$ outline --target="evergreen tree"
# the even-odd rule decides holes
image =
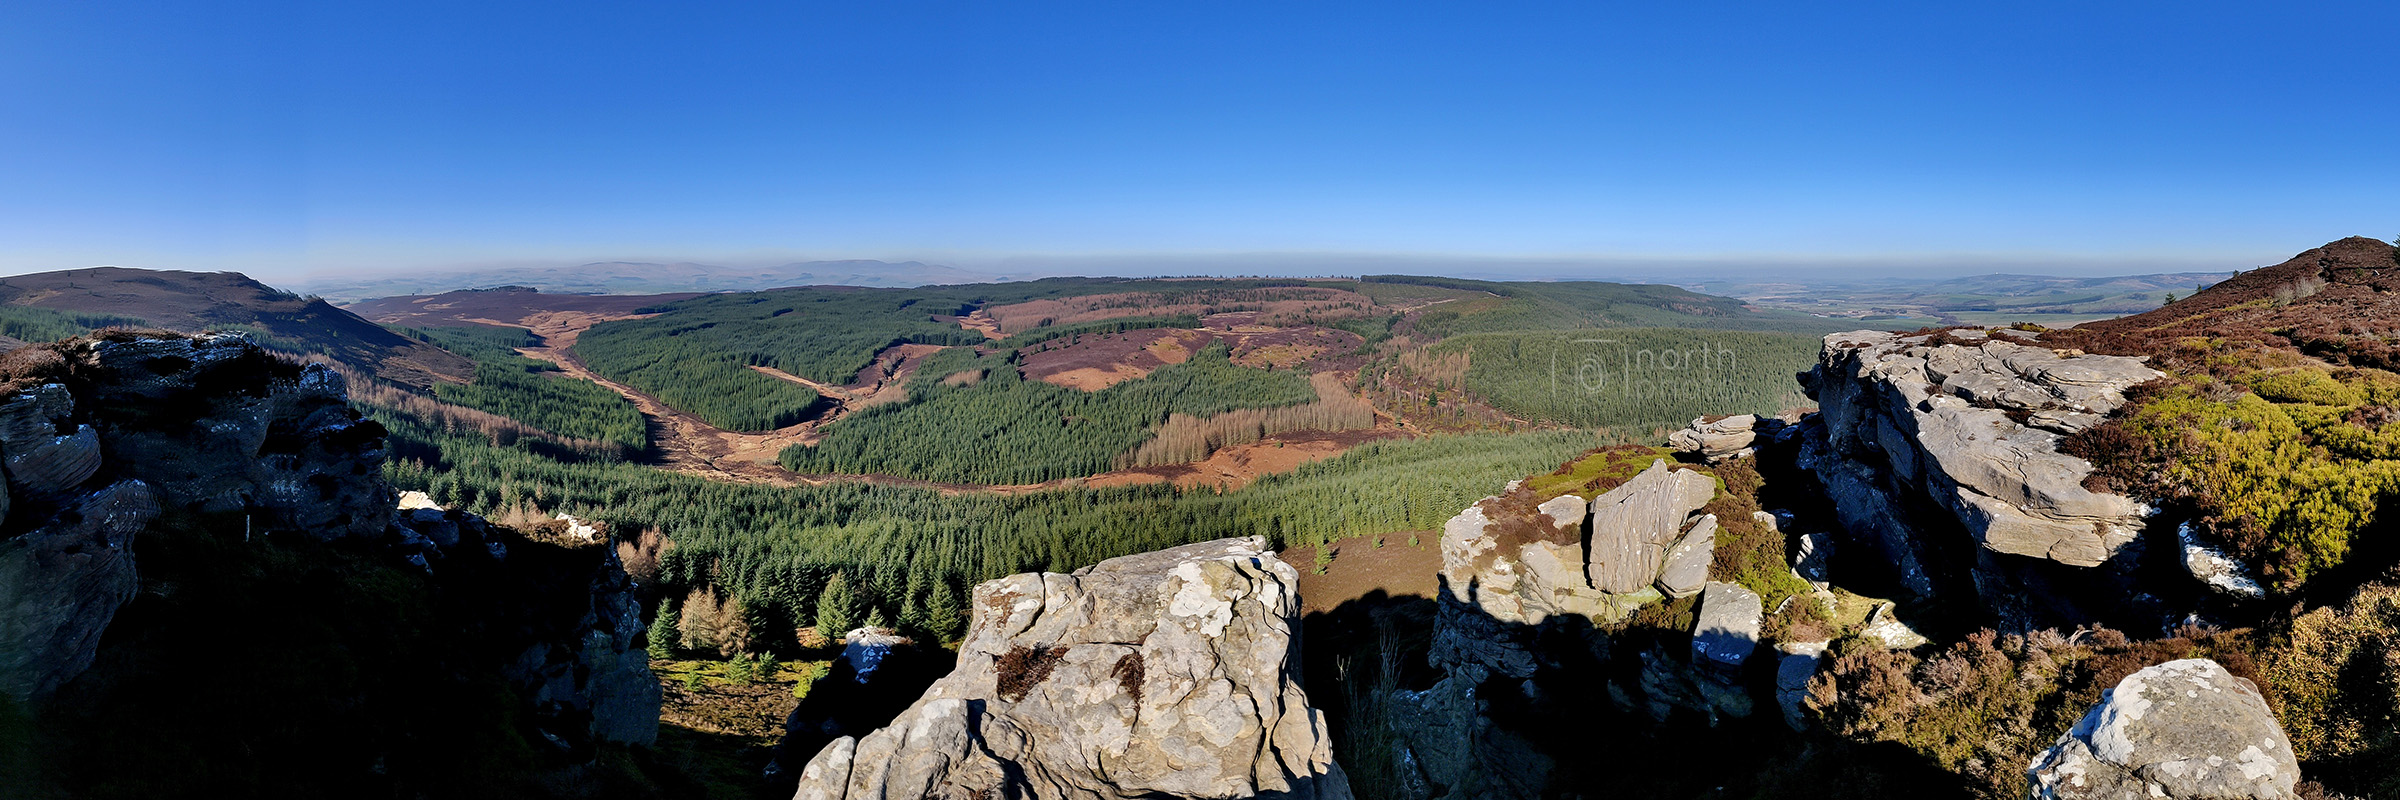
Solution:
[[[948,580],[942,580],[934,586],[924,605],[924,615],[923,628],[937,639],[945,641],[959,635],[962,625],[961,610],[958,596]]]
[[[857,599],[851,590],[845,573],[836,572],[828,581],[817,602],[816,624],[820,634],[830,638],[839,638],[855,628],[858,622]]]
[[[673,598],[661,598],[648,632],[648,654],[650,658],[663,660],[672,658],[674,643],[680,638]]]

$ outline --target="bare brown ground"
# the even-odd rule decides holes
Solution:
[[[1162,328],[1080,336],[1071,343],[1064,339],[1045,342],[1025,354],[1022,369],[1026,377],[1080,390],[1095,391],[1146,375],[1160,367],[1188,360],[1195,351],[1217,337],[1207,332]]]
[[[1357,600],[1379,591],[1390,597],[1414,596],[1434,599],[1441,565],[1440,533],[1403,531],[1338,540],[1331,545],[1333,556],[1318,572],[1317,547],[1290,547],[1277,555],[1300,572],[1297,588],[1302,602],[1302,614],[1331,611],[1348,601]],[[1413,535],[1418,542],[1415,547],[1408,544]]]
[[[744,684],[704,682],[699,689],[690,688],[666,674],[661,674],[661,723],[703,732],[741,736],[768,747],[781,738],[782,724],[799,701],[794,692],[796,680],[775,680]]]
[[[992,317],[988,312],[979,309],[957,320],[962,329],[980,332],[988,339],[993,340],[1004,338],[1005,334],[1001,332],[999,322]]]
[[[1358,349],[1365,340],[1350,332],[1318,327],[1280,328],[1250,324],[1250,314],[1227,314],[1209,318],[1204,329],[1148,329],[1077,337],[1074,341],[1052,340],[1025,354],[1022,369],[1026,377],[1070,388],[1095,391],[1146,375],[1163,366],[1185,362],[1197,351],[1219,341],[1228,345],[1234,362],[1246,367],[1290,369],[1306,365],[1317,370],[1330,355],[1346,355]],[[1357,369],[1352,363],[1344,371]]]
[[[1124,292],[1038,300],[989,307],[977,312],[994,321],[1003,333],[1015,333],[1051,325],[1063,325],[1140,316],[1210,315],[1229,307],[1258,309],[1253,316],[1263,315],[1270,324],[1293,324],[1304,319],[1319,319],[1366,314],[1375,305],[1370,298],[1353,292],[1322,287],[1280,287],[1276,288],[1202,293],[1171,297],[1153,292]]]

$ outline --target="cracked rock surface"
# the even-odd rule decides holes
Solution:
[[[1915,335],[1859,331],[1826,336],[1817,367],[1804,379],[1822,407],[1823,436],[1832,457],[1815,459],[1821,476],[1838,497],[1851,484],[1866,483],[1853,493],[1906,487],[1946,510],[1987,550],[2088,567],[2104,563],[2137,536],[2147,509],[2134,499],[2084,488],[2093,465],[2058,451],[2059,436],[2094,426],[2124,403],[2123,390],[2164,375],[2136,358],[2051,350],[1975,330]],[[1829,467],[1872,465],[1868,475]]]
[[[1333,762],[1324,714],[1310,707],[1296,676],[1297,573],[1267,550],[1264,539],[1247,536],[1112,559],[1072,574],[1019,574],[975,587],[972,623],[955,668],[887,726],[863,737],[837,739],[815,755],[803,771],[796,798],[1128,798],[1349,798],[1347,779]]]
[[[2175,798],[2179,800],[2271,800],[2294,797],[2299,771],[2290,743],[2255,686],[2208,659],[2187,659],[2145,668],[2125,678],[2067,734],[2035,760],[2030,771],[2031,796],[2040,800],[2079,800],[2083,798]]]

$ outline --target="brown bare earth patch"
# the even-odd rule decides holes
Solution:
[[[1159,367],[1188,361],[1192,353],[1217,337],[1205,332],[1178,329],[1143,329],[1116,333],[1089,335],[1043,342],[1025,350],[1020,371],[1028,378],[1092,392],[1147,375]]]
[[[1146,376],[1149,371],[1126,365],[1117,365],[1111,369],[1091,368],[1079,368],[1043,376],[1040,380],[1064,387],[1088,391],[1098,391],[1122,382]]]
[[[1011,334],[1042,327],[1130,317],[1203,316],[1233,312],[1247,312],[1264,325],[1285,325],[1366,315],[1375,307],[1372,300],[1356,292],[1321,287],[1269,287],[1244,289],[1220,289],[1185,293],[1125,292],[1031,301],[995,306],[977,312],[997,322],[999,332]]]
[[[1227,344],[1235,364],[1255,368],[1323,370],[1329,359],[1353,354],[1365,340],[1347,331],[1318,327],[1271,327],[1244,323],[1254,315],[1245,313],[1212,317],[1204,329],[1143,329],[1117,333],[1088,335],[1040,343],[1026,350],[1021,369],[1025,377],[1090,392],[1147,375],[1159,367],[1185,362],[1197,351],[1217,342]]]
[[[1319,327],[1291,327],[1287,328],[1268,328],[1259,332],[1240,335],[1231,353],[1235,363],[1250,367],[1287,369],[1306,366],[1313,370],[1341,369],[1326,364],[1327,357],[1347,355],[1359,349],[1365,341],[1361,336],[1345,331]]]
[[[1298,586],[1303,614],[1330,612],[1347,602],[1360,599],[1379,591],[1389,597],[1413,596],[1433,599],[1438,588],[1437,576],[1442,566],[1439,531],[1403,531],[1341,539],[1331,544],[1332,560],[1320,563],[1317,546],[1292,546],[1277,555],[1300,572]],[[1408,544],[1413,536],[1417,545]]]

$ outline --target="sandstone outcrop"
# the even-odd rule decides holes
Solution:
[[[1433,661],[1447,670],[1469,670],[1464,680],[1478,682],[1491,673],[1524,678],[1538,667],[1527,644],[1535,628],[1562,614],[1605,622],[1620,621],[1640,607],[1661,600],[1667,591],[1698,592],[1713,551],[1716,522],[1712,516],[1691,517],[1715,495],[1715,479],[1691,470],[1670,468],[1662,457],[1627,482],[1587,503],[1571,494],[1541,502],[1536,510],[1556,535],[1527,535],[1523,524],[1497,524],[1491,515],[1500,498],[1487,498],[1447,521],[1442,538],[1441,607],[1433,644]]]
[[[980,584],[974,591],[973,620],[956,667],[888,726],[863,737],[835,739],[802,769],[797,798],[915,798],[1349,797],[1347,778],[1333,762],[1323,713],[1309,707],[1293,665],[1297,573],[1252,538],[1215,541],[1109,560],[1072,574],[1023,574]]]
[[[1704,417],[1693,420],[1691,425],[1668,435],[1668,445],[1679,451],[1693,454],[1712,464],[1732,459],[1752,456],[1761,436],[1772,436],[1784,429],[1784,422],[1773,419],[1763,419],[1751,413],[1714,418]]]
[[[2206,659],[2188,659],[2145,668],[2123,679],[2068,733],[2035,760],[2030,769],[2031,796],[2040,800],[2075,800],[2085,798],[2174,798],[2178,800],[2280,800],[2294,797],[2300,774],[2290,742],[2254,685]]]
[[[1729,636],[1756,645],[1760,599],[1739,587],[1708,582],[1721,520],[1700,511],[1717,495],[1717,479],[1659,457],[1630,479],[1588,502],[1569,494],[1535,504],[1529,490],[1513,485],[1501,496],[1486,498],[1453,517],[1443,528],[1440,590],[1428,663],[1443,674],[1427,689],[1394,693],[1389,724],[1400,742],[1392,765],[1411,798],[1527,798],[1543,796],[1557,763],[1527,736],[1547,740],[1552,732],[1512,729],[1489,716],[1493,704],[1547,709],[1554,689],[1582,693],[1662,721],[1681,709],[1715,720],[1750,715],[1754,704],[1747,690],[1729,681],[1730,670],[1700,666],[1685,645],[1618,648],[1609,632],[1643,607],[1698,593],[1716,616],[1691,632],[1711,650],[1732,647]],[[1594,664],[1640,660],[1632,682],[1611,682]]]
[[[1822,438],[1831,458],[1814,459],[1827,485],[1867,483],[1835,493],[1914,492],[1946,511],[1986,550],[2086,567],[2104,563],[2137,535],[2147,509],[2131,498],[2088,490],[2082,483],[2093,472],[2090,463],[2058,452],[2058,436],[2092,426],[2123,404],[2123,390],[2164,375],[2136,358],[2061,352],[1969,330],[1910,336],[1861,330],[1827,336],[1818,365],[1803,381],[1821,405]],[[1871,475],[1835,467],[1834,460],[1872,466]]]
[[[390,524],[395,501],[391,487],[368,477],[383,461],[383,430],[352,412],[342,378],[322,364],[294,364],[269,356],[240,334],[213,334],[197,336],[111,336],[92,339],[68,356],[80,362],[74,372],[94,377],[77,392],[90,407],[109,468],[151,483],[165,507],[203,512],[246,512],[262,530],[296,531],[320,538],[382,535]]]

